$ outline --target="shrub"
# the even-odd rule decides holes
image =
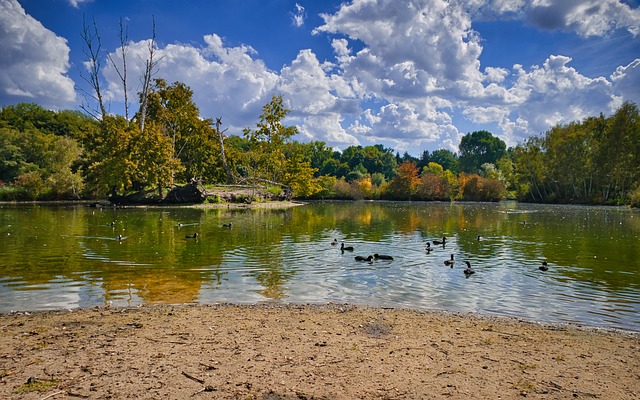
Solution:
[[[639,186],[629,194],[629,203],[631,207],[633,207],[640,208],[640,186]]]

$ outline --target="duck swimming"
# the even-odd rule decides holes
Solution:
[[[358,261],[372,261],[373,257],[374,256],[369,255],[368,257],[359,256],[355,256],[355,260]]]
[[[232,228],[232,223],[226,223],[221,226],[224,228]]]
[[[542,271],[548,271],[548,265],[547,261],[542,261],[542,262],[538,269]]]
[[[469,261],[463,261],[466,263],[467,267],[463,272],[464,272],[465,276],[468,276],[475,273],[475,269],[474,271]]]
[[[450,260],[445,260],[444,263],[447,266],[451,266],[449,267],[453,268],[454,262],[454,256],[455,255],[451,254]]]
[[[374,254],[374,258],[376,259],[387,260],[393,260],[393,258],[392,256],[379,254],[375,253],[377,254]]]
[[[443,236],[442,241],[437,240],[433,240],[433,244],[436,245],[445,245],[446,243],[446,237],[444,237]]]
[[[343,242],[341,245],[341,251],[352,251],[355,249],[351,246],[345,246]]]
[[[331,241],[331,245],[337,245],[338,242],[337,239],[334,238],[332,242]]]
[[[186,235],[185,238],[189,239],[193,239],[197,238],[198,234],[197,232],[192,235]]]
[[[430,253],[433,249],[431,248],[431,244],[432,243],[428,242],[425,244],[427,245],[426,249],[427,253]]]
[[[483,237],[479,235],[477,237],[478,242],[479,241],[484,241],[484,237]]]

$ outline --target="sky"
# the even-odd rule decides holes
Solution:
[[[298,142],[321,141],[338,150],[351,146],[380,144],[419,157],[424,150],[448,149],[456,152],[463,135],[478,130],[489,130],[512,147],[557,125],[613,112],[627,100],[640,105],[640,15],[639,0],[226,0],[0,0],[0,107],[28,101],[55,110],[96,106],[85,93],[91,92],[87,77],[83,22],[97,26],[101,41],[101,82],[109,113],[124,115],[124,89],[107,54],[120,66],[120,20],[127,29],[127,80],[132,112],[137,111],[137,97],[155,21],[157,67],[154,77],[188,85],[203,118],[222,118],[222,127],[230,134],[241,134],[244,128],[255,128],[263,107],[275,95],[281,95],[290,112],[284,124],[298,126]]]

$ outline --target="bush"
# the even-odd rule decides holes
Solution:
[[[640,186],[639,186],[629,194],[629,203],[631,207],[640,208]]]

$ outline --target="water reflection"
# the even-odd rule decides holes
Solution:
[[[0,206],[0,311],[85,307],[107,304],[122,305],[212,302],[225,301],[247,303],[269,301],[350,303],[506,315],[550,322],[573,322],[640,330],[640,280],[638,273],[640,214],[632,209],[614,208],[523,205],[514,203],[489,204],[330,202],[283,210],[168,209],[94,209],[79,207]],[[356,262],[353,256],[376,253],[393,254],[394,261]],[[447,244],[426,252],[426,242],[447,236]],[[355,247],[355,252],[340,252],[339,247],[330,245],[334,239]],[[477,273],[465,278],[463,260],[470,260]],[[548,261],[551,269],[545,273],[537,269],[543,259]],[[452,253],[455,257],[454,269],[443,265]],[[186,238],[198,232],[196,239]]]

